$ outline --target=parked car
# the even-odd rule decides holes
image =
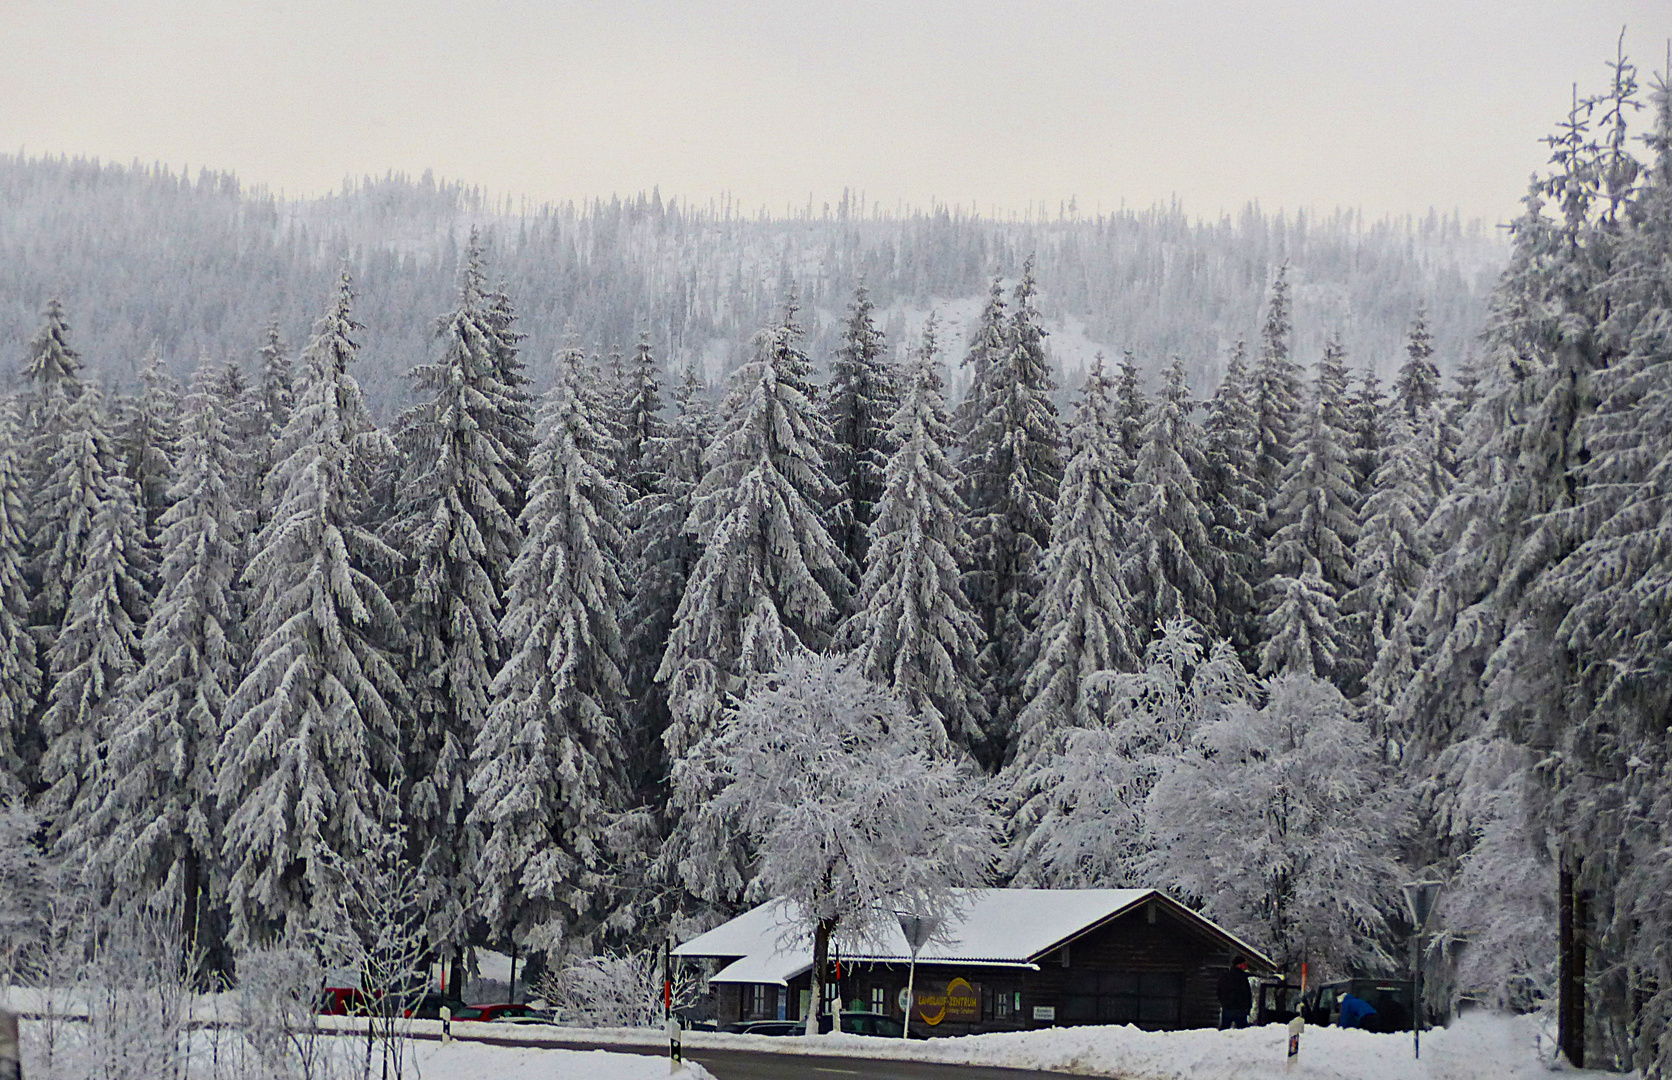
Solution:
[[[842,1032],[847,1034],[899,1038],[903,1032],[902,1022],[889,1016],[863,1011],[845,1011],[840,1014]],[[774,1036],[794,1036],[805,1034],[805,1020],[758,1020],[738,1022],[727,1026],[725,1030],[733,1033]],[[827,1034],[831,1029],[831,1017],[825,1015],[820,1017],[819,1030]]]
[[[741,1034],[773,1036],[792,1036],[805,1034],[805,1022],[786,1020],[759,1020],[729,1024],[725,1031]]]
[[[845,1011],[840,1014],[841,1028],[843,1033],[872,1036],[900,1038],[903,1033],[903,1023],[891,1017],[877,1013]],[[828,1023],[820,1026],[827,1027]]]
[[[320,1015],[365,1015],[369,1013],[372,999],[360,989],[343,987],[327,987],[321,991],[319,1010]]]
[[[479,1014],[472,1018],[484,1022],[508,1022],[514,1020],[535,1019],[541,1022],[549,1022],[543,1017],[537,1016],[534,1010],[525,1004],[497,1003],[495,1004],[479,1004],[472,1006]]]
[[[403,1013],[406,1017],[422,1019],[441,1019],[440,1009],[445,1006],[449,1009],[452,1020],[476,1020],[480,1018],[480,1010],[476,1007],[468,1005],[458,998],[439,993],[426,993],[417,1004]]]
[[[1339,1015],[1339,1001],[1342,996],[1349,993],[1368,1003],[1377,1012],[1363,1023],[1365,1030],[1381,1032],[1408,1031],[1411,1025],[1413,984],[1410,980],[1357,978],[1321,985],[1315,993],[1313,1015],[1308,1016],[1309,1022],[1324,1024],[1335,1022]]]

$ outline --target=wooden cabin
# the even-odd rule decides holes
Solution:
[[[951,1035],[1083,1024],[1131,1024],[1153,1030],[1217,1026],[1216,979],[1239,957],[1247,962],[1250,976],[1276,973],[1273,961],[1220,926],[1154,889],[1066,890],[992,889],[956,891],[956,910],[944,920],[943,931],[918,954],[913,1033]],[[675,948],[675,957],[719,966],[709,980],[714,1016],[719,1025],[755,1019],[798,1019],[806,1016],[811,984],[811,934],[790,904],[773,900]],[[875,1012],[904,1020],[910,953],[903,934],[892,919],[846,947],[832,945],[841,978],[826,990],[845,1010]]]

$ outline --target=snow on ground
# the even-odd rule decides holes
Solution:
[[[713,1075],[696,1062],[686,1062],[682,1071],[671,1073],[665,1057],[597,1050],[503,1047],[465,1041],[452,1042],[414,1041],[406,1046],[403,1072],[407,1080],[549,1080],[555,1076],[567,1080],[714,1080]],[[194,1033],[188,1076],[208,1080],[229,1080],[270,1075],[257,1058],[236,1052],[230,1033],[202,1030]],[[78,1027],[70,1024],[59,1032],[58,1069],[46,1068],[40,1022],[25,1020],[21,1026],[26,1077],[84,1075],[85,1064],[77,1054]],[[335,1061],[334,1067],[316,1067],[315,1075],[346,1078],[358,1076],[365,1044],[354,1037],[328,1038],[321,1044]]]
[[[1551,1071],[1551,1039],[1537,1017],[1513,1017],[1477,1012],[1457,1020],[1451,1027],[1424,1033],[1421,1061],[1413,1060],[1410,1034],[1379,1034],[1335,1028],[1306,1028],[1300,1054],[1293,1067],[1287,1063],[1287,1029],[1279,1025],[1225,1032],[1202,1029],[1170,1032],[1145,1032],[1129,1026],[1089,1026],[904,1042],[852,1035],[769,1038],[697,1032],[684,1033],[687,1051],[709,1048],[746,1049],[801,1055],[833,1055],[1033,1069],[1124,1080],[1533,1080]],[[625,1045],[666,1045],[660,1031],[621,1029],[569,1029],[521,1027],[518,1036]],[[1619,1078],[1617,1074],[1567,1070],[1571,1077]]]
[[[499,1047],[456,1041],[448,1045],[427,1042],[412,1044],[412,1075],[438,1080],[467,1080],[471,1078],[491,1078],[495,1080],[549,1080],[558,1076],[565,1080],[670,1080],[669,1065],[665,1058],[612,1052]],[[686,1062],[684,1070],[671,1074],[671,1080],[713,1080],[712,1074],[695,1062]]]

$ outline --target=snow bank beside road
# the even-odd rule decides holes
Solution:
[[[1131,1080],[1533,1080],[1549,1073],[1549,1039],[1536,1018],[1471,1013],[1447,1028],[1424,1033],[1422,1060],[1413,1060],[1410,1034],[1379,1034],[1335,1028],[1307,1028],[1299,1057],[1292,1069],[1286,1062],[1286,1029],[1280,1025],[1226,1032],[1203,1030],[1147,1032],[1126,1026],[1078,1027],[905,1042],[849,1035],[768,1038],[686,1031],[683,1041],[688,1052],[707,1047],[802,1055],[831,1055],[1019,1068]],[[617,1045],[666,1045],[659,1030],[520,1028],[518,1036]],[[1614,1074],[1566,1071],[1567,1076],[1620,1079]],[[499,1025],[481,1025],[484,1034]]]
[[[713,1075],[696,1062],[684,1062],[684,1071],[670,1074],[667,1058],[614,1052],[502,1047],[456,1041],[444,1046],[428,1042],[414,1044],[411,1054],[414,1076],[450,1078],[491,1078],[495,1080],[610,1080],[714,1080]]]

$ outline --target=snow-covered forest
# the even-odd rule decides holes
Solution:
[[[1409,934],[1397,886],[1427,875],[1448,881],[1431,946],[1435,1000],[1531,1010],[1556,994],[1558,924],[1571,916],[1585,941],[1590,1061],[1672,1069],[1672,501],[1672,87],[1643,92],[1626,64],[1561,124],[1504,249],[1483,230],[1445,219],[1382,225],[1260,216],[1199,225],[1174,210],[994,223],[948,211],[888,216],[853,205],[776,220],[647,200],[535,211],[486,204],[461,188],[389,179],[306,205],[241,192],[230,178],[0,159],[0,325],[22,352],[0,422],[0,789],[35,826],[1,832],[0,956],[23,957],[46,866],[102,904],[159,906],[218,965],[354,921],[368,878],[398,862],[428,955],[460,963],[473,944],[551,958],[642,948],[786,887],[810,837],[912,799],[968,810],[941,824],[957,857],[888,836],[921,824],[882,812],[842,854],[855,881],[907,880],[884,863],[945,861],[945,880],[1168,888],[1285,963],[1325,974],[1399,970]]]

